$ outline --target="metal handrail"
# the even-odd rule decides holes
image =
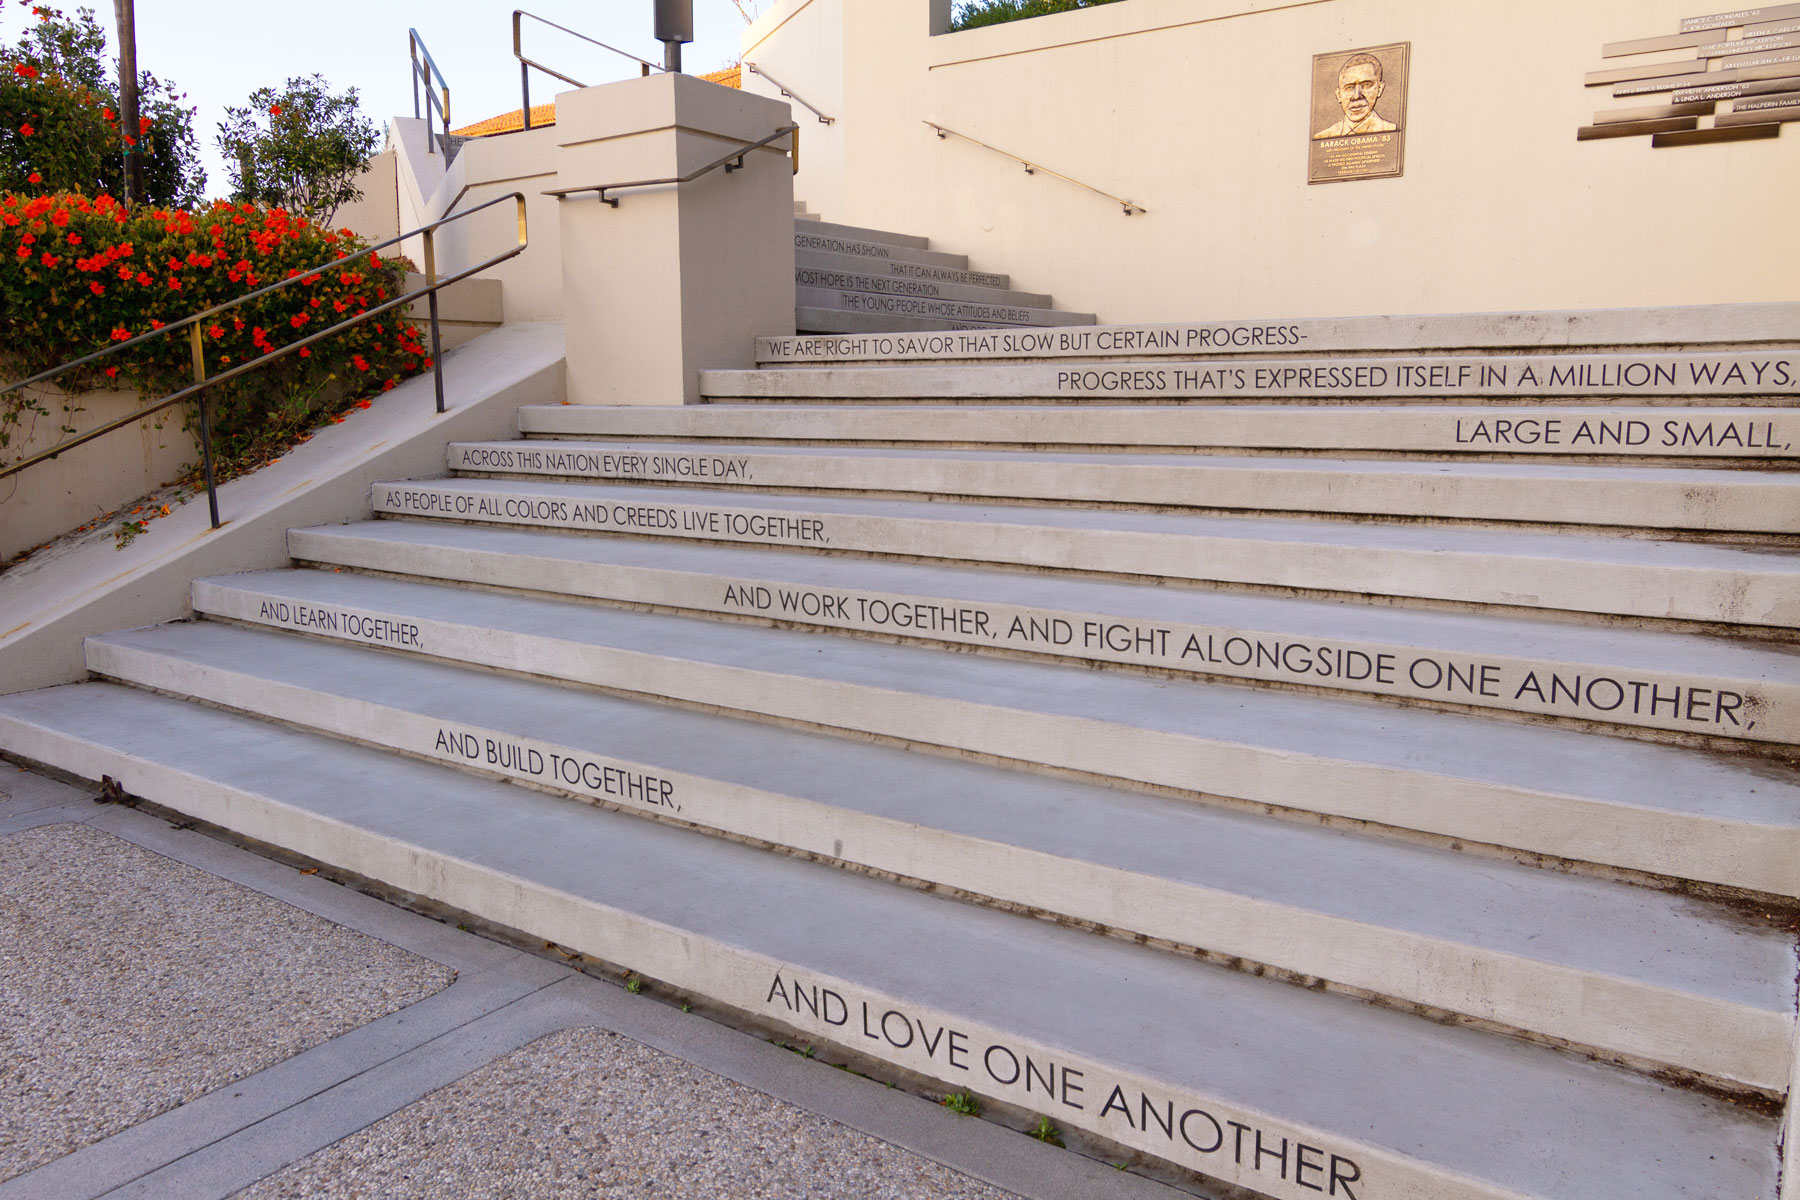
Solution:
[[[630,53],[532,13],[517,9],[512,12],[513,56],[520,62],[522,127],[526,130],[532,129],[529,95],[529,70],[535,68],[577,88],[584,88],[588,85],[525,56],[522,50],[521,19],[528,18],[639,63],[642,76],[647,77],[655,70],[661,71],[665,68]]]
[[[205,390],[259,368],[264,364],[424,296],[428,296],[437,412],[445,413],[437,292],[523,252],[528,244],[525,195],[513,192],[383,241],[171,323],[0,388],[0,396],[95,363],[108,356],[185,328],[189,328],[195,383],[134,412],[87,431],[59,445],[0,468],[0,480],[199,394],[199,422],[212,528],[221,526],[212,460],[211,429]],[[366,259],[368,255],[412,237],[423,235],[427,286],[403,294],[217,375],[207,376],[200,323],[245,302],[303,282],[323,272]],[[511,249],[440,280],[436,274],[434,233],[442,226],[509,200],[516,204],[518,243]]]
[[[409,28],[409,58],[411,63],[415,119],[420,117],[420,83],[424,84],[425,104],[424,114],[428,126],[427,133],[428,153],[435,153],[435,141],[430,129],[430,114],[435,105],[442,119],[445,154],[449,150],[450,107],[450,91],[448,85],[416,29]],[[441,100],[432,90],[432,80],[434,73],[442,90]]]
[[[793,135],[794,141],[792,149],[793,171],[798,172],[798,145],[799,125],[789,123],[762,139],[742,145],[719,158],[683,176],[596,185],[545,191],[543,195],[554,197],[560,201],[571,195],[590,191],[599,193],[598,198],[604,203],[616,209],[620,203],[617,196],[607,196],[606,192],[630,188],[689,183],[722,166],[728,174],[742,168],[747,154],[784,136]]]
[[[924,124],[933,129],[940,140],[951,135],[1012,159],[1022,165],[1027,174],[1035,174],[1040,171],[1104,197],[1121,206],[1125,216],[1149,212],[1143,206],[1062,174],[1035,162],[980,140],[925,119]]]
[[[836,119],[827,115],[791,90],[788,86],[754,63],[746,62],[742,65],[752,73],[761,75],[778,89],[782,97],[791,99],[813,113],[823,125],[832,125]]]

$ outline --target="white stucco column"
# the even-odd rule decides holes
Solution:
[[[751,367],[754,337],[794,332],[793,188],[787,138],[745,155],[743,169],[713,171],[690,183],[607,192],[620,201],[615,209],[589,192],[569,196],[559,205],[569,399],[576,404],[678,404],[696,401],[700,369]],[[788,104],[671,73],[560,94],[557,99],[557,189],[680,176],[791,122]]]

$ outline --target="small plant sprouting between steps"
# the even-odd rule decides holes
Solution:
[[[980,1102],[975,1096],[967,1092],[960,1091],[947,1094],[942,1101],[943,1106],[954,1112],[965,1115],[974,1116],[979,1115],[980,1109]]]
[[[1029,1136],[1060,1148],[1066,1148],[1064,1140],[1055,1124],[1046,1116],[1040,1115],[1037,1124],[1027,1132]]]
[[[643,982],[641,978],[633,976],[627,979],[624,986],[629,993],[638,994],[642,992],[643,988]]]

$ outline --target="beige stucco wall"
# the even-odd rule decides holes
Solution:
[[[71,452],[0,481],[0,561],[101,517],[179,477],[184,466],[199,459],[196,437],[184,427],[183,408],[177,407],[118,429]],[[143,403],[134,391],[98,391],[71,398],[51,386],[32,388],[50,411],[45,415],[27,416],[2,461],[10,463],[48,449],[64,439],[64,424],[78,434],[133,411]]]
[[[356,184],[363,194],[361,199],[342,205],[333,216],[331,224],[337,228],[349,228],[367,241],[378,242],[398,235],[400,231],[398,208],[396,151],[391,147],[370,159],[357,179]]]
[[[843,7],[840,0],[785,0],[770,7],[743,42],[741,50],[746,67],[741,76],[742,90],[781,101],[781,88],[747,66],[765,68],[795,95],[834,120],[828,125],[796,101],[790,101],[794,120],[801,125],[801,168],[794,180],[796,198],[806,200],[810,210],[833,219],[846,207],[843,193],[845,124],[840,119],[844,110]]]
[[[835,220],[926,234],[940,247],[969,253],[976,268],[1011,272],[1016,287],[1053,292],[1060,306],[1094,311],[1111,321],[1597,307],[1792,299],[1800,235],[1790,211],[1800,188],[1800,128],[1776,140],[1654,151],[1644,137],[1577,143],[1575,133],[1600,108],[1649,103],[1582,86],[1585,72],[1602,68],[1601,43],[1676,31],[1681,18],[1709,10],[1691,0],[1524,0],[1484,5],[1425,0],[1143,0],[932,37],[933,0],[785,0],[746,33],[744,44],[779,73],[784,37],[817,64],[819,31],[841,20],[842,180],[826,181],[803,169],[796,193]],[[1413,44],[1405,177],[1317,186],[1305,182],[1312,55],[1397,41]],[[1102,198],[964,142],[938,140],[922,122],[929,118],[1146,206],[1149,214],[1127,217]]]

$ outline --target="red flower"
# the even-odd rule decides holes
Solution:
[[[77,245],[81,244],[83,240],[79,234],[69,234],[66,239],[67,243],[71,245]]]
[[[89,287],[92,294],[97,296],[105,294],[105,286],[96,281],[91,281]]]
[[[215,339],[224,337],[225,332],[223,328],[216,323],[208,327],[207,333]]]
[[[111,334],[111,339],[119,341],[128,340],[132,336],[128,330],[122,326],[114,328]]]
[[[135,146],[137,143],[136,139],[129,135],[123,135],[124,142],[129,146]]]
[[[42,182],[42,177],[40,173],[32,172],[28,177],[28,182],[35,184]]]
[[[148,286],[152,281],[152,277],[147,273],[143,272],[139,272],[136,277],[136,282],[141,286]]]
[[[51,223],[59,227],[66,227],[70,219],[67,209],[57,209],[51,216]]]
[[[357,402],[357,407],[363,409],[367,409],[371,407],[372,401],[368,399],[364,399]]]
[[[104,120],[111,122],[116,121],[116,115],[112,109],[108,107],[103,109],[102,115]]]
[[[41,264],[47,268],[54,268],[61,260],[48,251],[44,251],[40,259]]]
[[[31,257],[32,252],[29,247],[22,245],[17,249],[17,257],[21,259],[27,259]]]
[[[28,122],[20,127],[21,136],[28,137],[34,136],[36,131]]]
[[[366,371],[370,370],[370,366],[364,357],[360,355],[354,355],[352,360],[355,367],[361,371]]]
[[[164,324],[162,321],[152,318],[150,324],[153,330],[161,329]]]
[[[28,79],[37,78],[39,74],[37,69],[27,64],[14,64],[13,71],[16,76]]]
[[[172,290],[180,290],[182,286],[181,280],[172,276],[168,281],[168,287]]]
[[[114,378],[118,375],[119,369],[116,365],[105,369],[105,374],[110,378]]]
[[[150,130],[152,123],[151,118],[140,118],[139,126],[140,136],[146,133]]]
[[[391,378],[384,382],[382,390],[385,392],[392,389],[395,385],[395,380]]]
[[[310,357],[311,352],[309,347],[302,347],[298,352],[299,357],[305,358],[306,357]]]
[[[280,116],[282,112],[281,106],[277,104],[270,107],[269,112],[271,116]]]

